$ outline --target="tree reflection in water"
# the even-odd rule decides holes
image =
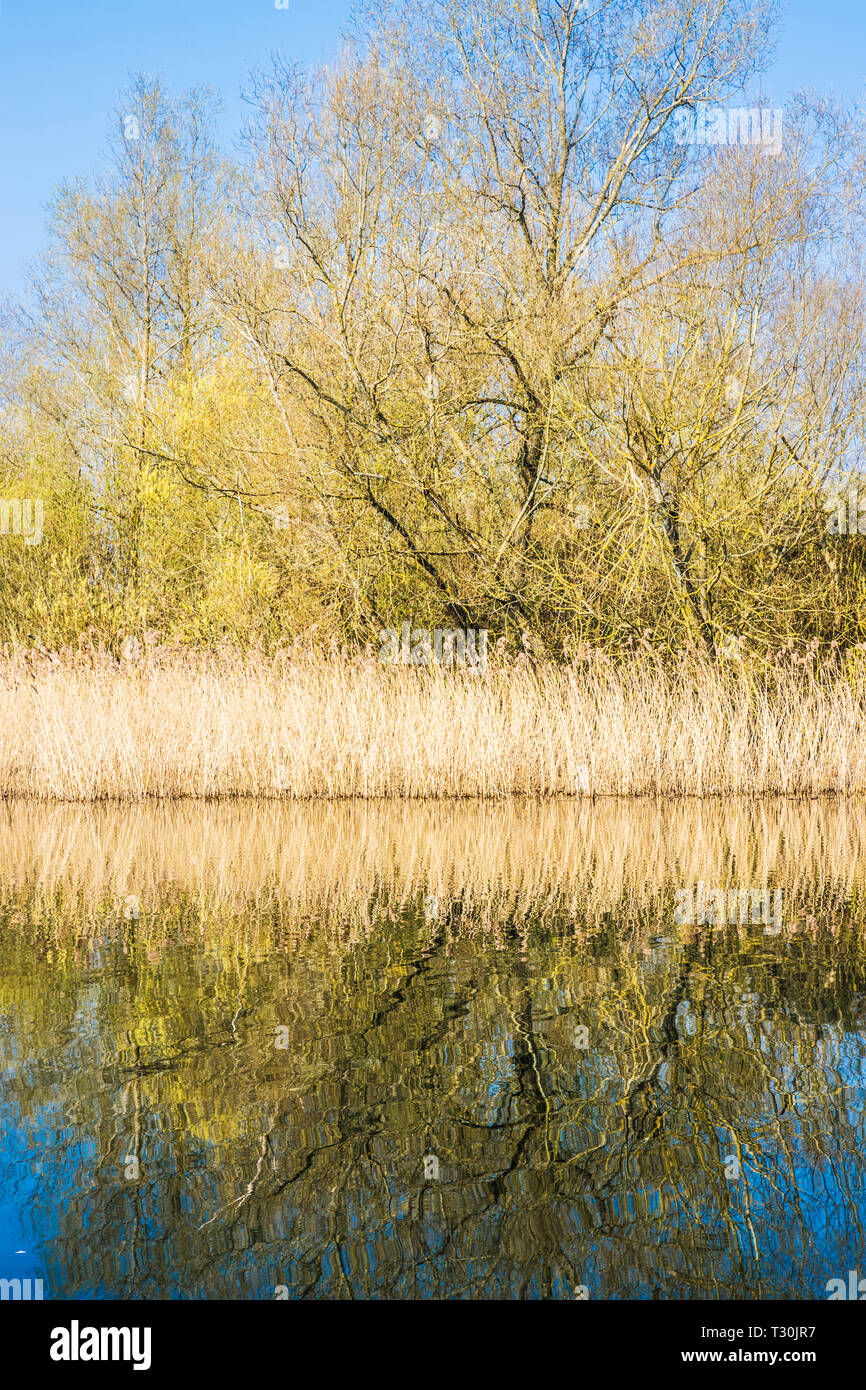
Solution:
[[[866,1267],[864,1244],[864,836],[856,805],[506,803],[502,805],[144,806],[129,809],[8,806],[0,856],[0,1056],[3,1078],[0,1153],[0,1276],[42,1275],[49,1297],[273,1299],[280,1286],[290,1298],[570,1298],[584,1285],[592,1298],[826,1298],[826,1281]],[[786,926],[777,936],[754,924],[677,925],[674,893],[699,881],[733,887],[782,887]]]

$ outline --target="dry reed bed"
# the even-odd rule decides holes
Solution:
[[[564,667],[521,659],[490,664],[484,672],[383,667],[373,657],[196,653],[150,647],[129,661],[103,651],[51,654],[13,653],[0,658],[0,788],[6,797],[77,800],[201,797],[489,797],[568,794],[697,796],[741,794],[815,795],[866,791],[866,679],[852,665],[817,674],[811,664],[756,668],[689,657],[670,669],[646,653],[616,664],[597,655]]]

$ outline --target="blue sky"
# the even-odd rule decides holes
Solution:
[[[278,51],[291,60],[318,63],[334,55],[349,17],[351,0],[289,0],[289,9],[277,9],[273,0],[0,0],[0,293],[22,288],[27,263],[44,245],[45,206],[60,180],[93,170],[105,143],[110,115],[133,72],[159,72],[174,91],[206,83],[221,93],[226,105],[222,136],[229,143],[244,117],[240,93],[250,69]],[[774,69],[764,84],[765,94],[780,104],[787,92],[803,86],[850,95],[866,96],[866,0],[788,0]]]

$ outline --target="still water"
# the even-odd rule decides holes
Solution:
[[[42,1278],[45,1298],[826,1299],[828,1280],[866,1273],[864,1119],[866,1084],[866,812],[860,803],[507,803],[496,805],[156,805],[122,809],[5,805],[0,831],[0,1278]],[[756,920],[748,894],[724,914],[712,890],[781,890],[781,919]],[[689,891],[733,920],[682,920]]]

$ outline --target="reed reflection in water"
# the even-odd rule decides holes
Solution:
[[[42,1277],[49,1298],[383,1298],[762,1298],[825,1299],[828,1280],[866,1269],[863,1223],[866,952],[863,929],[866,838],[860,803],[513,803],[491,804],[142,805],[130,808],[5,805],[0,850],[0,1277]],[[782,889],[784,925],[677,923],[676,893],[696,885]]]

